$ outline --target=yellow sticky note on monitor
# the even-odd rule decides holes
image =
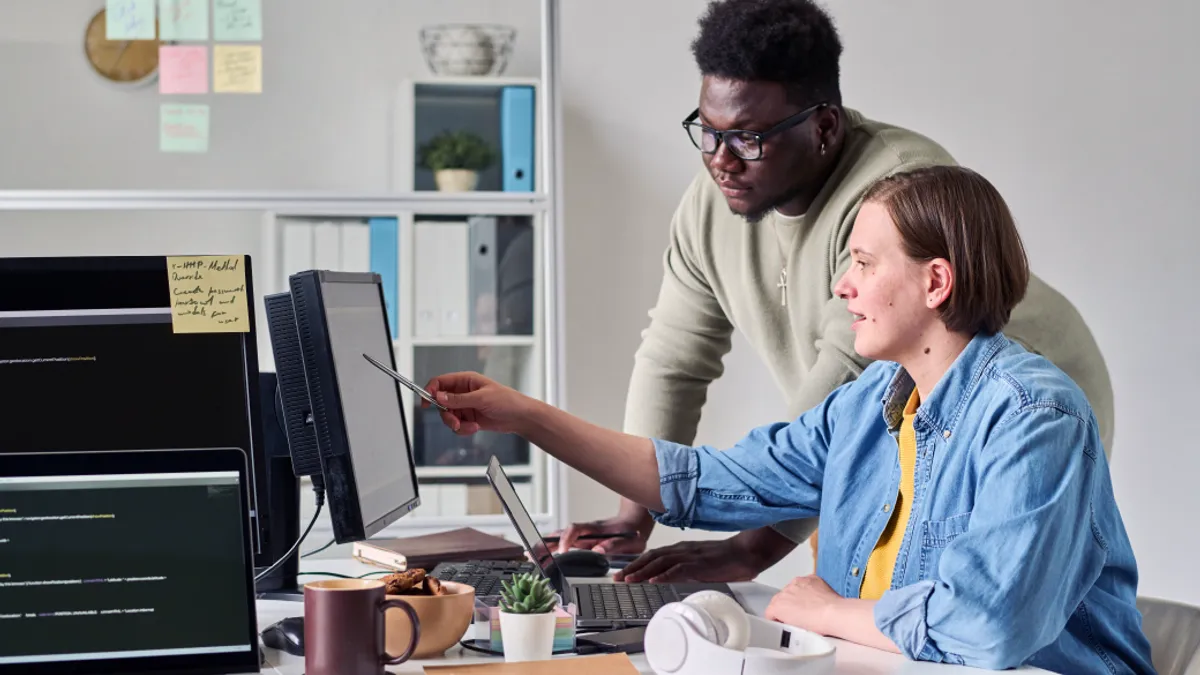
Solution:
[[[170,291],[173,332],[180,333],[249,332],[249,305],[245,272],[245,259],[243,255],[224,255],[220,256],[168,256],[167,269]]]
[[[213,93],[262,93],[262,45],[234,45],[218,44],[213,46]]]

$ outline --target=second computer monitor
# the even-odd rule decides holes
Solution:
[[[364,359],[364,353],[394,368],[394,354],[379,275],[371,273],[348,273],[312,270],[291,275],[290,285],[318,447],[335,539],[338,543],[364,540],[419,506],[419,494],[412,449],[399,385]]]

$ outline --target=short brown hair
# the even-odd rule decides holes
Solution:
[[[914,260],[925,261],[940,258],[948,260],[954,275],[954,285],[950,296],[939,308],[943,321],[950,330],[973,335],[979,332],[994,334],[1006,325],[1016,304],[1024,297],[1029,279],[1028,259],[1010,210],[1000,194],[990,182],[972,170],[957,166],[937,166],[908,171],[883,178],[868,189],[862,201],[881,204],[887,209],[899,232],[907,254]]]

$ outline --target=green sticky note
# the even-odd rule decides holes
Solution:
[[[214,39],[220,41],[262,41],[262,11],[261,0],[213,0],[213,29]]]
[[[154,0],[107,0],[106,9],[106,39],[111,40],[133,40],[156,39],[155,12],[155,5]]]
[[[208,0],[159,0],[159,22],[160,39],[167,41],[201,41],[209,39]]]
[[[170,104],[161,104],[160,117],[160,151],[165,152],[182,152],[203,153],[208,151],[210,122],[209,105],[195,104]]]

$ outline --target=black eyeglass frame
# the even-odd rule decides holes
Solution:
[[[764,140],[783,132],[804,122],[821,109],[828,106],[828,103],[819,103],[790,116],[763,132],[739,129],[718,130],[696,122],[700,114],[699,107],[682,122],[682,126],[694,146],[704,154],[715,154],[722,144],[726,135],[745,135],[753,139],[757,152],[753,157],[744,157],[731,147],[731,153],[735,156],[747,161],[756,161],[762,158]],[[715,135],[716,143],[711,151],[705,151],[702,146],[691,133],[690,127],[697,127],[701,129],[702,139],[705,132]]]

